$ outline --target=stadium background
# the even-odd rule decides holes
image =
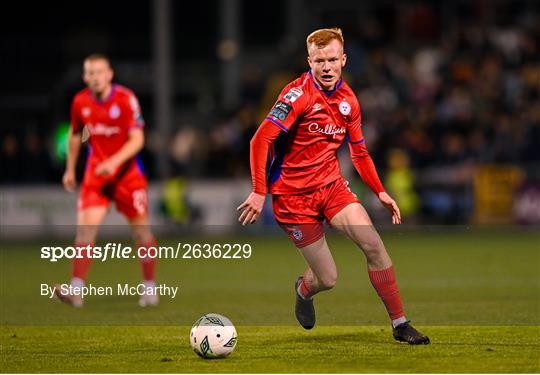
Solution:
[[[369,372],[478,373],[539,372],[540,328],[540,171],[540,2],[519,0],[393,1],[386,0],[194,1],[9,2],[2,5],[0,112],[0,367],[2,372],[152,372],[233,372],[346,373]],[[270,206],[259,223],[245,231],[236,221],[236,207],[250,191],[248,151],[249,140],[284,84],[306,69],[304,37],[316,27],[342,27],[348,56],[346,79],[359,95],[368,146],[388,190],[399,202],[406,224],[392,227],[387,213],[363,185],[350,164],[347,147],[341,150],[342,168],[371,214],[394,260],[408,317],[431,338],[432,345],[413,348],[393,342],[385,310],[368,282],[363,255],[344,236],[327,236],[339,270],[339,282],[334,291],[317,296],[317,327],[308,333],[297,326],[293,313],[292,282],[305,265],[288,239],[274,225]],[[253,257],[239,261],[220,259],[160,259],[157,282],[181,287],[178,299],[163,298],[155,309],[141,309],[133,296],[92,296],[79,311],[39,295],[39,286],[68,280],[70,260],[51,263],[38,256],[43,245],[71,245],[75,231],[76,196],[61,189],[70,99],[81,87],[82,59],[95,51],[110,55],[118,82],[133,89],[139,97],[146,122],[147,143],[142,156],[150,182],[151,221],[160,244],[240,242],[253,245]],[[194,355],[187,340],[191,323],[210,310],[228,316],[238,328],[239,345],[226,361],[203,361]],[[135,260],[95,261],[90,280],[97,285],[135,284],[141,280]],[[100,233],[98,245],[111,241],[132,245],[124,220],[113,209]]]
[[[538,224],[540,220],[539,150],[540,141],[540,98],[539,3],[535,1],[347,1],[277,1],[259,2],[227,0],[198,2],[159,1],[93,2],[91,7],[72,2],[34,3],[28,13],[26,2],[11,3],[1,26],[3,84],[0,88],[0,108],[2,115],[0,159],[3,223],[12,224],[72,223],[75,198],[62,192],[60,181],[64,166],[65,138],[70,102],[75,92],[82,88],[80,63],[87,54],[100,51],[111,57],[118,82],[132,88],[140,99],[146,122],[147,145],[141,155],[151,183],[153,223],[194,223],[226,225],[234,223],[234,207],[249,190],[249,140],[283,85],[308,68],[305,59],[305,36],[316,27],[339,26],[344,30],[348,60],[345,77],[359,95],[368,146],[389,191],[396,197],[408,224]],[[357,177],[343,148],[343,171],[379,223],[385,222],[385,214]]]

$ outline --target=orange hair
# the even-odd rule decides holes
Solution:
[[[306,42],[308,50],[311,44],[315,44],[319,48],[323,48],[329,44],[334,39],[339,41],[344,48],[344,40],[341,28],[325,28],[323,29],[319,29],[314,31],[307,37]]]

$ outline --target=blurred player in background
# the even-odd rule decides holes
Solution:
[[[242,211],[239,218],[243,225],[255,222],[261,213],[268,187],[272,195],[274,214],[277,222],[290,237],[309,265],[303,275],[295,282],[296,304],[295,312],[298,321],[306,329],[311,329],[315,324],[314,294],[333,288],[337,279],[337,269],[324,235],[322,224],[323,219],[344,233],[362,249],[367,259],[368,273],[372,284],[385,306],[392,322],[394,339],[412,344],[428,344],[430,339],[412,327],[405,316],[392,262],[366,211],[341,175],[336,151],[344,141],[348,143],[353,164],[362,178],[391,214],[393,224],[401,224],[400,211],[395,201],[385,192],[367,148],[361,127],[360,107],[355,94],[341,78],[346,61],[342,31],[337,29],[319,29],[307,37],[308,63],[311,69],[283,89],[270,113],[259,127],[251,142],[250,155],[253,191],[238,209]],[[273,157],[268,176],[265,174],[269,150]]]
[[[143,282],[147,288],[155,287],[155,260],[146,256],[146,249],[156,245],[156,241],[149,228],[147,200],[147,180],[143,172],[141,163],[137,156],[144,144],[144,122],[137,98],[132,91],[112,82],[114,73],[107,55],[93,54],[85,58],[83,68],[83,79],[87,86],[74,97],[71,108],[71,129],[69,137],[66,169],[63,178],[63,185],[67,191],[74,192],[76,187],[76,167],[82,143],[88,139],[89,147],[85,171],[79,195],[77,210],[77,231],[75,245],[80,248],[91,249],[95,243],[99,227],[107,215],[110,203],[114,202],[118,210],[127,218],[136,241],[137,249],[140,247]],[[76,287],[85,286],[91,261],[91,254],[84,250],[82,259],[74,258],[71,277],[71,286]],[[55,290],[57,298],[64,302],[80,308],[83,304],[83,299],[77,294],[62,294],[57,286]],[[139,304],[143,306],[155,305],[159,302],[156,294],[145,294],[140,297]]]

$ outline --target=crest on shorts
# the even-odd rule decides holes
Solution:
[[[303,239],[303,233],[300,229],[296,228],[292,231],[292,235],[295,239],[295,240],[299,241]]]
[[[351,107],[349,103],[344,100],[339,104],[339,109],[341,113],[345,116],[349,115],[349,114],[351,111]]]

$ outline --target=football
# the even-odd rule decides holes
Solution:
[[[224,358],[232,353],[237,343],[237,335],[236,330],[232,323],[229,319],[222,315],[214,313],[208,313],[199,318],[192,327],[190,334],[190,342],[193,349],[200,357],[208,359],[215,358]]]

